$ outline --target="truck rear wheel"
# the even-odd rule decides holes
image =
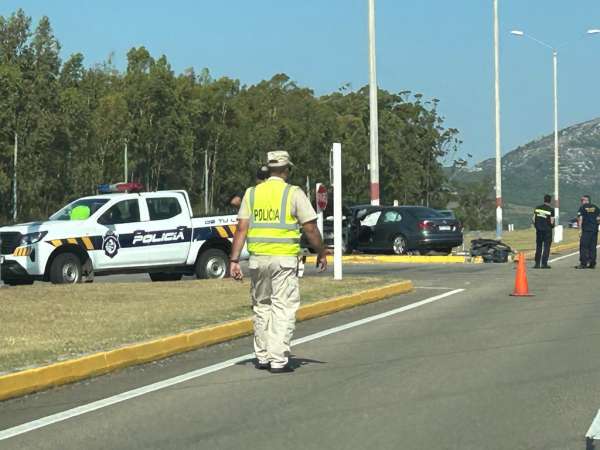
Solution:
[[[74,284],[82,282],[82,265],[78,256],[72,253],[63,253],[56,256],[51,265],[49,275],[50,281],[54,284]]]
[[[228,276],[228,255],[223,250],[215,248],[207,250],[201,254],[197,260],[195,271],[198,279],[220,279]]]
[[[167,273],[161,272],[163,273],[149,273],[150,278],[153,282],[176,281],[180,281],[184,275],[180,273]]]

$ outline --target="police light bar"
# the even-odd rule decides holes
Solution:
[[[143,191],[144,187],[141,183],[133,182],[126,183],[122,182],[123,183],[109,184],[102,184],[98,185],[98,191],[100,194],[119,193],[130,193],[139,192]]]

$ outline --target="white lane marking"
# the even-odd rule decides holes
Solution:
[[[439,290],[452,290],[455,288],[447,287],[443,287],[425,286],[415,286],[415,289],[420,289]]]
[[[600,439],[600,410],[599,410],[592,423],[586,434],[586,438],[594,440],[595,439]]]
[[[297,345],[317,339],[352,328],[394,315],[403,312],[414,309],[427,304],[435,302],[447,297],[464,291],[466,289],[455,289],[455,290],[442,294],[414,303],[372,316],[343,325],[319,332],[293,341],[293,344]]]
[[[579,251],[575,252],[565,255],[549,260],[548,262],[553,262],[561,260],[575,255],[579,254]],[[595,248],[600,248],[600,245],[599,245]]]
[[[175,377],[138,388],[77,407],[57,413],[10,428],[0,431],[0,441],[7,439],[75,417],[135,398],[153,392],[185,382],[199,377],[225,369],[243,361],[254,358],[253,352],[229,360],[183,374]],[[456,289],[451,291],[405,306],[326,330],[292,341],[292,345],[298,345],[362,325],[406,311],[423,306],[464,291],[464,289]]]
[[[579,251],[572,253],[555,258],[552,259],[547,262],[551,262],[550,263],[557,261],[573,256],[579,254]]]

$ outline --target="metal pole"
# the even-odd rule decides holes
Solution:
[[[2,279],[2,266],[4,263],[4,256],[0,254],[0,288],[4,288],[7,287],[4,283]],[[2,240],[0,237],[0,249],[2,246]]]
[[[379,178],[378,136],[378,115],[377,92],[376,63],[375,30],[375,0],[369,0],[369,11],[368,15],[369,29],[369,91],[370,113],[370,189],[371,205],[380,205]]]
[[[321,235],[322,239],[324,235],[324,233],[323,235],[324,225],[324,211],[320,209],[317,204],[317,226]],[[316,183],[315,193],[317,198],[319,190],[320,189],[321,183]]]
[[[554,188],[555,210],[555,224],[559,224],[560,201],[559,200],[559,150],[558,127],[558,102],[557,79],[557,51],[553,49],[553,78],[554,112]]]
[[[333,172],[334,178],[333,182],[334,196],[334,274],[334,280],[342,280],[342,248],[343,242],[342,219],[342,178],[341,143],[334,143],[332,151],[333,153]]]
[[[17,200],[17,180],[18,158],[18,135],[16,131],[14,134],[14,157],[13,180],[13,221],[16,222],[17,218],[18,205]]]
[[[205,213],[208,214],[208,162],[208,151],[205,151],[205,159],[204,163],[205,169],[204,179],[205,177],[204,193],[205,209]]]
[[[499,69],[499,35],[498,12],[498,0],[493,0],[494,18],[494,56],[495,78],[495,140],[496,162],[496,171],[495,175],[496,185],[496,238],[501,239],[503,227],[502,192],[502,187],[501,166],[502,162],[501,157],[500,115],[500,92]]]
[[[124,182],[127,183],[128,181],[128,144],[126,139],[125,143],[124,152]]]
[[[310,178],[307,174],[306,181],[306,194],[309,199],[311,195],[310,192]]]

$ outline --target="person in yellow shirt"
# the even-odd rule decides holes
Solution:
[[[298,269],[300,250],[300,225],[312,248],[316,249],[318,265],[322,272],[327,267],[327,253],[316,224],[317,215],[308,198],[300,188],[286,183],[293,165],[286,151],[274,151],[267,154],[270,177],[262,183],[246,190],[238,215],[238,224],[230,257],[230,276],[241,281],[243,275],[238,259],[246,241],[250,255],[249,266],[251,285],[251,296],[254,314],[254,347],[258,369],[268,369],[272,373],[292,372],[293,368],[289,361],[290,345],[295,326],[295,315],[300,303],[300,295],[298,281]]]

